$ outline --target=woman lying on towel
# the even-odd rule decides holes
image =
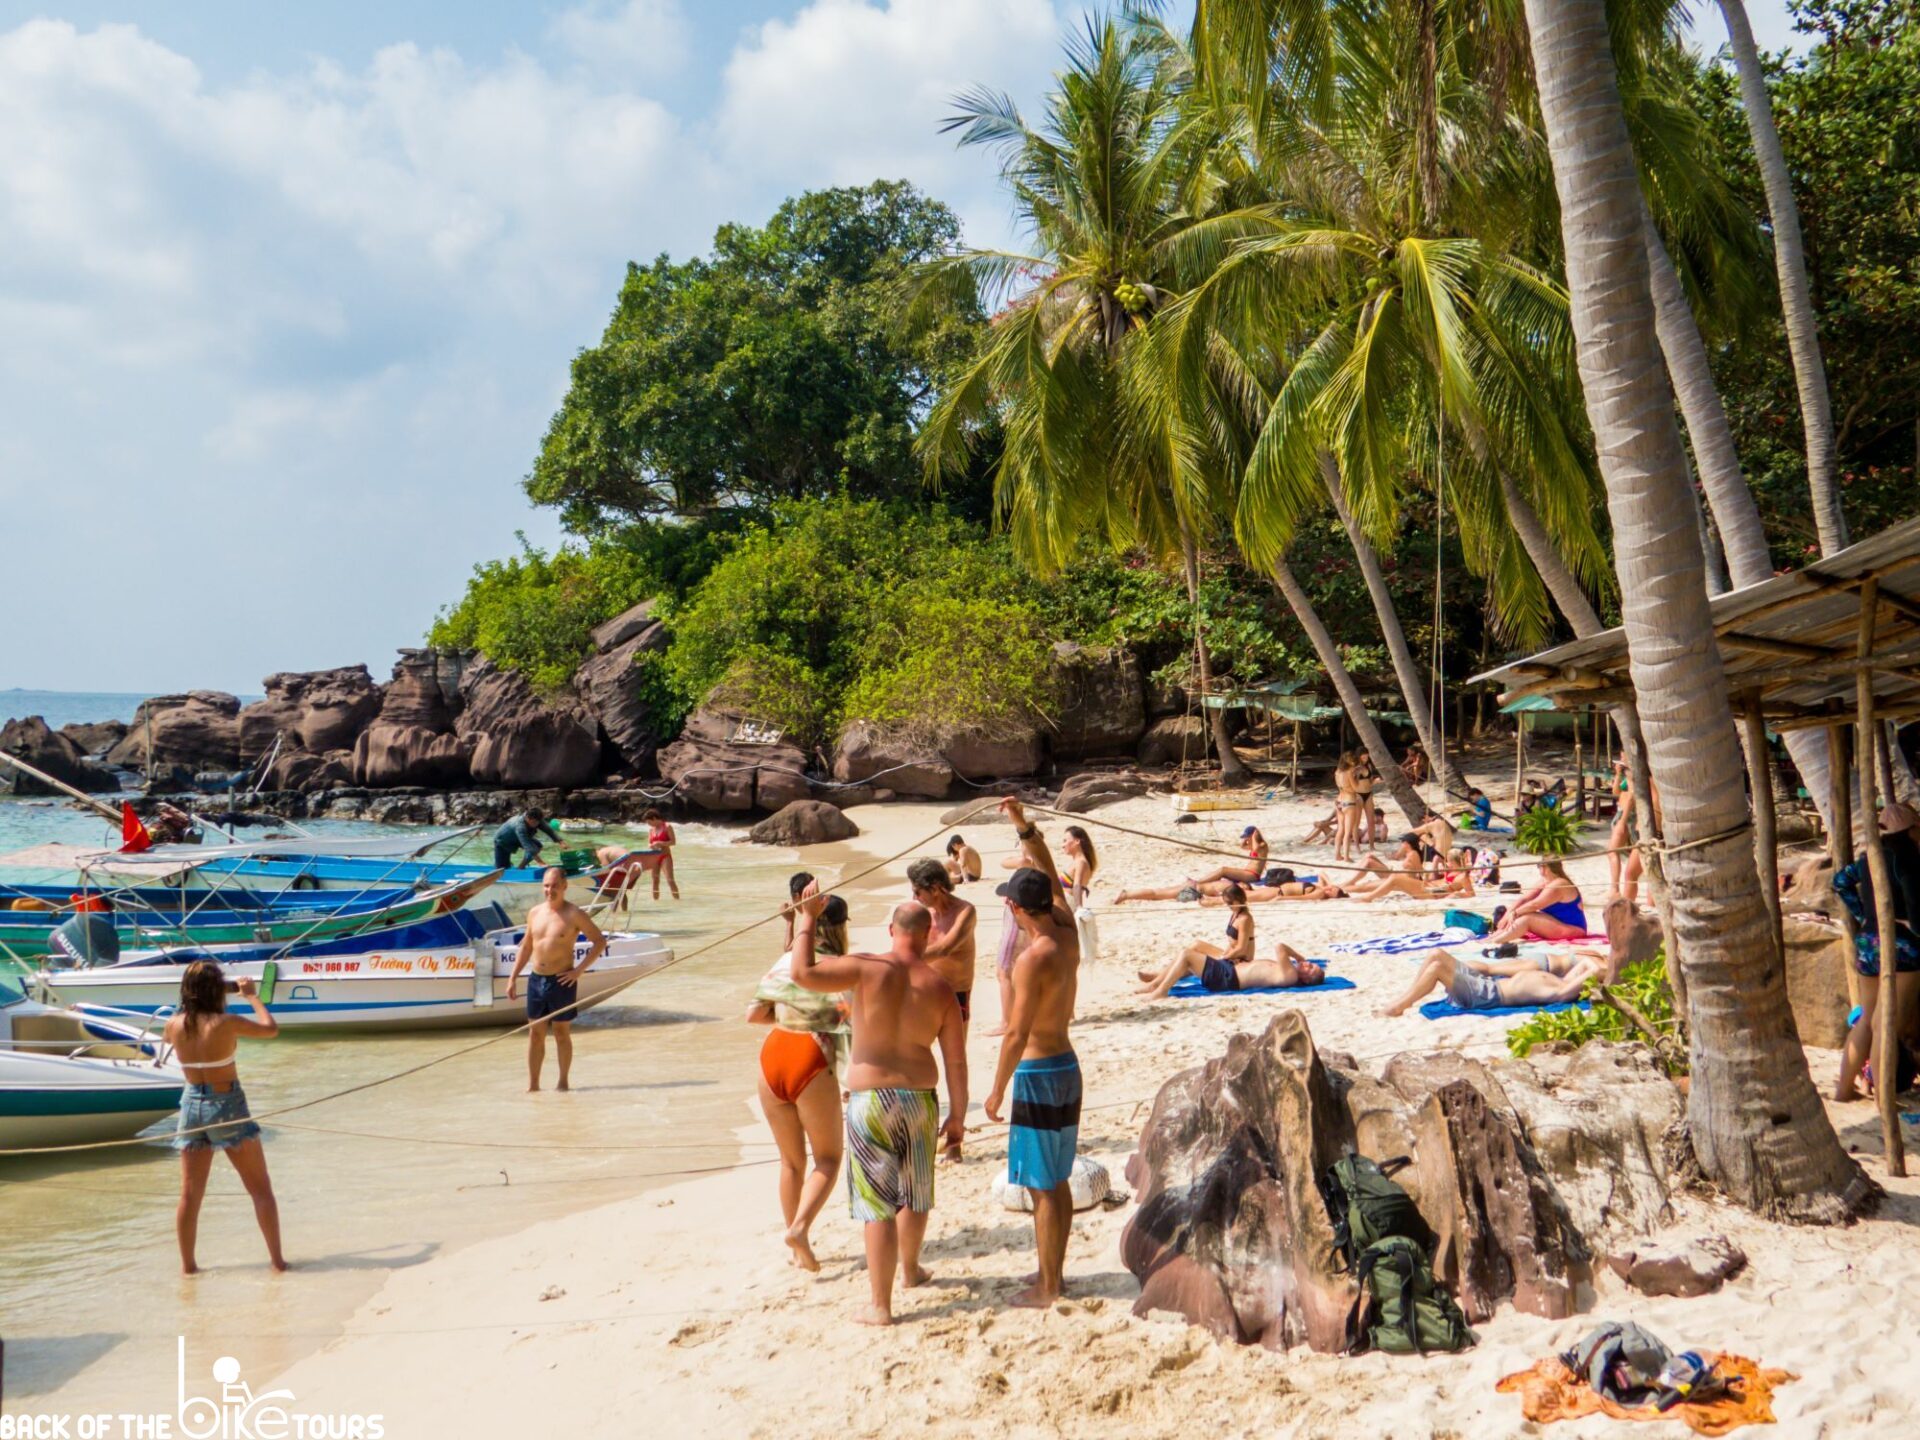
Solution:
[[[1258,884],[1267,869],[1269,845],[1257,827],[1249,825],[1242,831],[1241,842],[1248,858],[1243,865],[1221,867],[1202,876],[1187,878],[1181,886],[1121,891],[1114,903],[1121,904],[1133,900],[1191,900],[1203,895],[1220,895],[1231,885],[1250,886]]]
[[[1239,886],[1243,904],[1264,903],[1279,900],[1326,900],[1346,898],[1348,891],[1319,877],[1295,878],[1290,870],[1280,869],[1267,872],[1274,882]],[[1205,893],[1191,885],[1123,891],[1115,901],[1196,901],[1206,907],[1224,906],[1231,904],[1223,893]]]
[[[1230,943],[1225,949],[1207,941],[1192,945],[1161,972],[1142,970],[1137,972],[1143,984],[1137,994],[1150,999],[1164,998],[1176,983],[1189,976],[1196,976],[1208,992],[1228,993],[1245,989],[1280,988],[1318,984],[1324,977],[1324,969],[1283,942],[1277,945],[1275,960],[1265,962],[1254,957],[1254,927],[1243,890],[1231,885],[1224,898],[1231,909],[1227,932]]]
[[[1363,901],[1374,901],[1390,895],[1403,895],[1421,899],[1472,897],[1475,893],[1472,876],[1473,860],[1465,851],[1455,850],[1446,857],[1446,869],[1437,871],[1429,868],[1417,835],[1411,833],[1401,836],[1396,860],[1399,868],[1389,868],[1368,855],[1361,874],[1351,885],[1352,898]]]
[[[1525,894],[1503,917],[1500,924],[1487,938],[1494,942],[1534,938],[1554,940],[1584,937],[1588,932],[1580,890],[1557,860],[1540,861],[1540,882]]]
[[[1542,969],[1533,960],[1497,962],[1465,959],[1441,948],[1429,953],[1411,986],[1399,999],[1379,1012],[1383,1017],[1397,1017],[1437,989],[1462,1010],[1492,1010],[1506,1007],[1551,1005],[1577,999],[1588,980],[1598,975],[1611,980],[1608,963],[1595,952],[1581,952],[1564,964],[1564,974]]]

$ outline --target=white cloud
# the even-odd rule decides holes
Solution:
[[[550,36],[588,68],[617,69],[650,77],[663,76],[687,61],[690,45],[685,17],[677,0],[591,0],[560,13],[549,29]]]
[[[794,187],[908,177],[960,208],[970,232],[983,242],[997,242],[1006,226],[1005,203],[994,186],[994,161],[984,153],[958,153],[952,137],[938,132],[957,95],[984,82],[1017,95],[1037,91],[1060,62],[1061,19],[1050,0],[815,0],[790,19],[766,22],[736,50],[725,71],[725,91],[715,126],[727,165],[758,176],[789,176]]]

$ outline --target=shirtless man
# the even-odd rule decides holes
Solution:
[[[985,1107],[990,1120],[1001,1121],[1009,1083],[1013,1097],[1009,1143],[1009,1180],[1032,1193],[1038,1269],[1034,1284],[1014,1297],[1015,1306],[1046,1309],[1060,1297],[1073,1208],[1069,1182],[1075,1157],[1082,1100],[1081,1072],[1068,1034],[1076,996],[1080,951],[1077,927],[1046,843],[1016,798],[1007,797],[999,807],[1014,827],[1026,863],[1009,881],[1008,897],[1020,944],[1012,964],[1012,1000],[994,1082]]]
[[[846,1119],[850,1210],[863,1224],[872,1303],[856,1318],[861,1324],[889,1325],[896,1268],[906,1289],[924,1284],[931,1278],[918,1261],[933,1202],[938,1112],[933,1044],[938,1040],[949,1099],[949,1115],[940,1131],[952,1146],[960,1141],[968,1103],[963,1021],[952,986],[925,959],[932,921],[926,907],[914,901],[895,907],[889,926],[888,953],[815,956],[815,929],[827,898],[810,884],[802,898],[791,951],[792,978],[801,988],[821,993],[852,992],[852,1034]]]
[[[1589,951],[1558,970],[1537,968],[1533,962],[1508,974],[1504,965],[1459,957],[1444,949],[1430,951],[1410,988],[1397,1000],[1379,1011],[1383,1017],[1396,1017],[1438,988],[1461,1010],[1474,1011],[1514,1006],[1537,1006],[1578,1000],[1588,980],[1599,977],[1609,984],[1617,980],[1617,969],[1611,959]]]
[[[607,948],[607,939],[588,914],[566,898],[567,874],[560,867],[549,867],[542,876],[543,900],[529,910],[524,934],[508,983],[507,1000],[515,1000],[521,970],[532,963],[526,1001],[529,1022],[529,1092],[539,1091],[548,1029],[553,1033],[558,1064],[558,1091],[568,1091],[572,1055],[571,1024],[577,1016],[577,980]],[[576,962],[576,939],[584,934],[589,942],[587,954]]]
[[[926,908],[931,918],[931,931],[924,958],[954,989],[962,1023],[963,1043],[971,1014],[970,1000],[976,972],[976,943],[977,911],[973,904],[956,898],[947,868],[937,861],[924,859],[913,862],[906,871],[914,900]],[[944,1163],[961,1159],[961,1141],[957,1135],[950,1138],[941,1158]]]

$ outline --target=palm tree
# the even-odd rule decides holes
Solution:
[[[1848,544],[1848,531],[1836,484],[1835,442],[1828,385],[1811,295],[1798,210],[1753,32],[1742,0],[1718,0],[1728,31],[1744,108],[1771,221],[1781,303],[1801,408],[1814,515],[1822,554],[1830,555]]]
[[[1674,929],[1689,997],[1692,1076],[1688,1109],[1693,1145],[1705,1173],[1738,1202],[1764,1213],[1829,1223],[1852,1217],[1873,1188],[1839,1143],[1812,1082],[1796,1035],[1753,860],[1740,752],[1708,609],[1702,558],[1691,527],[1670,523],[1688,505],[1686,461],[1657,344],[1645,238],[1644,204],[1612,60],[1606,0],[1525,0],[1539,97],[1559,198],[1581,380],[1608,496],[1632,674],[1651,772],[1664,797],[1665,867]]]
[[[1035,254],[971,250],[921,268],[913,302],[961,287],[1001,307],[980,355],[935,401],[917,442],[931,482],[964,467],[988,416],[998,417],[1004,441],[994,480],[996,500],[1022,558],[1042,571],[1058,567],[1090,535],[1178,560],[1194,614],[1196,670],[1203,695],[1215,687],[1199,601],[1199,556],[1225,505],[1218,477],[1170,470],[1161,437],[1141,428],[1125,393],[1126,358],[1175,285],[1172,242],[1206,203],[1204,157],[1165,65],[1163,34],[1147,26],[1121,26],[1108,19],[1073,42],[1043,126],[1029,126],[1007,97],[979,90],[963,97],[949,126],[965,145],[990,145],[1003,151],[1003,174],[1035,239]],[[1250,774],[1231,746],[1225,709],[1207,709],[1224,782],[1241,783]]]

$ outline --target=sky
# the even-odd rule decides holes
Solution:
[[[543,5],[486,0],[340,0],[300,6],[229,0],[51,6],[0,1],[0,567],[10,618],[0,625],[0,687],[157,692],[202,686],[256,694],[266,673],[365,662],[383,679],[396,647],[415,644],[478,561],[562,538],[552,514],[530,507],[520,488],[578,349],[599,339],[627,261],[699,253],[723,221],[763,221],[784,197],[812,187],[904,177],[952,205],[976,244],[1014,239],[989,153],[959,151],[936,128],[956,92],[984,83],[1031,106],[1043,93],[1080,0],[594,0]],[[1762,46],[1791,44],[1784,0],[1749,0]],[[1723,41],[1716,10],[1695,32],[1709,50]]]

